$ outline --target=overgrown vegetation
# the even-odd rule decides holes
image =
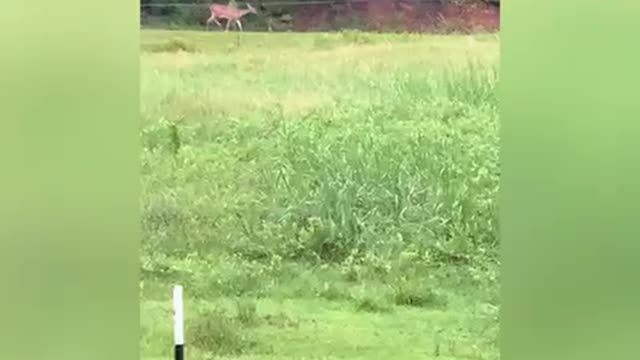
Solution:
[[[143,318],[143,354],[160,357],[172,322],[162,314],[171,283],[184,284],[192,317],[188,327],[196,358],[253,354],[252,359],[315,357],[425,359],[436,353],[452,358],[473,353],[476,359],[496,358],[498,254],[497,192],[499,184],[497,85],[497,43],[489,38],[431,36],[379,35],[355,32],[327,35],[246,34],[232,53],[227,46],[237,41],[234,34],[179,34],[199,49],[201,53],[142,53],[142,110]],[[160,32],[143,32],[143,47],[173,36]],[[360,334],[356,340],[347,340],[346,330]],[[454,343],[451,352],[440,343]]]

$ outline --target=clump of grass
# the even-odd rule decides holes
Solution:
[[[280,313],[272,315],[272,314],[265,315],[264,318],[268,325],[279,328],[299,328],[299,321],[294,319],[290,316],[284,312],[280,312]]]
[[[440,294],[423,282],[419,281],[401,281],[393,286],[395,304],[399,306],[406,306],[426,308],[440,308],[446,306],[446,298]]]
[[[277,270],[273,269],[268,265],[256,262],[244,262],[232,257],[226,257],[217,264],[215,275],[212,276],[211,270],[207,267],[206,263],[201,264],[202,268],[202,272],[192,272],[190,276],[183,281],[190,286],[192,295],[198,298],[209,298],[213,296],[226,296],[242,298],[251,297],[259,297],[263,295],[268,288],[269,280],[277,275]]]
[[[193,43],[181,38],[174,37],[167,40],[161,43],[152,44],[144,46],[143,49],[149,52],[163,53],[173,53],[180,52],[195,53],[200,52],[199,48]]]
[[[344,284],[333,282],[325,282],[322,288],[318,292],[318,296],[327,300],[333,301],[340,300],[348,299],[350,296],[348,288]]]
[[[171,122],[169,125],[169,130],[171,145],[171,149],[175,156],[176,155],[177,155],[180,150],[181,146],[181,143],[180,136],[177,124],[175,122]]]
[[[476,106],[485,105],[490,105],[497,106],[497,94],[495,90],[498,79],[498,69],[495,67],[487,67],[478,63],[473,61],[469,61],[462,67],[453,67],[441,72],[440,71],[441,79],[447,98],[453,99],[472,104]]]
[[[367,253],[363,255],[352,253],[345,260],[341,265],[341,271],[346,280],[350,282],[359,282],[366,279],[384,278],[391,270],[391,264],[388,258],[384,258],[373,253]]]
[[[314,49],[319,50],[326,50],[334,48],[336,44],[335,40],[331,38],[331,35],[327,34],[319,34],[319,35],[314,36],[312,45]]]
[[[229,316],[222,309],[216,309],[213,311],[205,312],[193,320],[188,323],[187,333],[193,346],[216,355],[239,355],[257,347],[257,342],[249,331],[235,318]]]
[[[348,44],[362,45],[367,44],[371,44],[375,42],[374,38],[370,34],[357,30],[345,30],[341,32],[340,31],[341,39]]]
[[[393,305],[389,299],[383,295],[375,294],[366,294],[355,299],[355,305],[357,310],[360,311],[376,313],[387,313],[393,311]]]
[[[474,33],[472,36],[475,41],[483,42],[487,42],[499,40],[499,34],[497,33],[480,32],[478,33]]]
[[[242,325],[247,326],[255,326],[259,325],[260,321],[257,311],[257,305],[255,300],[243,298],[238,298],[240,299],[236,299],[237,318]]]

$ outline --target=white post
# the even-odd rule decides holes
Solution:
[[[184,320],[183,305],[182,286],[176,285],[173,290],[174,323],[174,332],[175,348],[174,350],[175,360],[184,360]]]

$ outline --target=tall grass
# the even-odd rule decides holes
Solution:
[[[497,195],[499,179],[496,46],[492,41],[475,41],[473,37],[452,37],[358,33],[281,35],[247,34],[237,46],[235,34],[180,33],[180,39],[198,51],[189,53],[180,46],[166,46],[176,34],[153,33],[146,39],[141,61],[141,95],[143,268],[142,298],[166,301],[167,285],[178,282],[184,285],[196,311],[188,329],[195,358],[257,354],[316,356],[335,350],[319,342],[303,352],[304,341],[300,334],[317,329],[272,315],[283,311],[278,307],[265,317],[259,305],[284,299],[304,299],[314,305],[300,305],[299,317],[307,320],[317,315],[311,308],[329,302],[332,310],[317,321],[339,331],[356,319],[392,331],[380,336],[393,336],[399,326],[425,341],[432,341],[417,324],[433,321],[448,327],[443,338],[458,340],[458,324],[454,329],[449,320],[428,317],[427,312],[454,309],[464,314],[463,323],[491,330],[490,339],[496,338],[497,322],[494,311],[498,302],[496,261],[498,248]],[[161,354],[170,342],[170,328],[158,322],[160,309],[151,302],[145,319],[142,343],[146,353]],[[406,337],[397,335],[397,345],[372,343],[370,352],[381,350],[403,359],[416,357]],[[498,354],[494,344],[484,344],[485,330],[471,330],[484,354]],[[225,298],[237,298],[235,317],[212,305]],[[331,356],[366,356],[349,345]],[[466,314],[472,310],[482,314],[483,306],[491,311],[479,319]],[[422,315],[422,321],[395,321]],[[332,343],[344,340],[338,331]]]
[[[438,252],[442,261],[495,251],[498,244],[497,229],[496,194],[498,188],[497,117],[495,87],[497,82],[495,65],[470,62],[431,69],[421,68],[415,64],[366,79],[374,90],[363,90],[363,101],[350,101],[350,94],[328,106],[322,105],[288,115],[278,106],[240,114],[214,114],[208,120],[197,111],[191,121],[175,122],[151,121],[143,129],[144,200],[143,211],[146,247],[159,251],[235,251],[252,258],[264,258],[276,255],[291,259],[338,262],[355,253],[363,256],[369,252],[393,256],[409,248],[422,252]],[[195,82],[211,73],[211,68],[201,66],[192,77]],[[213,105],[203,103],[190,106],[191,111]],[[181,85],[189,92],[189,81],[183,78]],[[365,79],[354,77],[352,87]],[[180,153],[176,153],[175,143],[181,144]]]

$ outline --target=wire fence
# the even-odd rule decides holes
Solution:
[[[267,1],[262,3],[263,7],[284,6],[293,6],[316,5],[346,5],[373,2],[370,0],[316,0],[302,1],[299,0],[295,1]],[[207,7],[214,3],[224,4],[226,2],[214,1],[207,1],[209,2],[193,3],[147,3],[141,4],[141,8],[164,7]],[[432,4],[443,4],[448,2],[441,0],[420,0],[413,3]],[[239,2],[236,4],[244,6],[248,3],[252,5],[252,2]]]
[[[258,31],[273,30],[302,31],[333,31],[347,28],[352,29],[382,31],[448,31],[467,32],[475,30],[486,31],[496,31],[499,26],[499,6],[493,5],[487,0],[468,1],[460,0],[287,0],[260,1],[235,1],[237,8],[245,8],[248,3],[258,8],[258,14],[249,14],[242,19],[244,29]],[[201,28],[205,27],[210,14],[208,7],[213,3],[228,4],[227,0],[219,0],[195,2],[141,2],[141,25],[145,27],[178,29]]]

